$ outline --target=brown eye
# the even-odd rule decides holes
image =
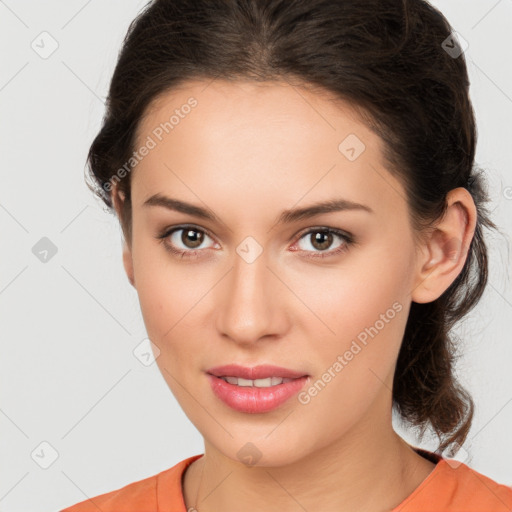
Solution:
[[[204,230],[191,226],[181,226],[179,227],[169,228],[163,231],[157,238],[160,239],[166,249],[170,252],[183,258],[195,258],[206,251],[203,249],[213,248],[216,244],[210,235]],[[209,246],[204,244],[205,240],[209,238],[213,244]]]
[[[329,248],[332,243],[333,239],[332,233],[324,231],[319,231],[310,233],[312,246],[319,250],[324,250]]]
[[[181,241],[187,248],[194,249],[200,246],[204,239],[204,233],[201,232],[195,229],[182,229]]]
[[[326,228],[316,228],[310,229],[301,236],[297,245],[302,252],[308,253],[307,256],[319,258],[324,257],[334,256],[346,250],[353,242],[352,236],[339,230],[325,227]],[[338,238],[338,243],[335,242]]]

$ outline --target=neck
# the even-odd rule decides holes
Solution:
[[[189,466],[185,474],[183,491],[187,509],[199,512],[211,512],[215,511],[234,512],[242,509],[247,512],[265,510],[269,512],[304,509],[309,510],[336,510],[340,512],[376,512],[392,510],[408,497],[436,466],[418,454],[392,429],[390,412],[386,423],[379,428],[374,421],[368,421],[366,427],[360,423],[336,442],[320,448],[289,464],[271,467],[247,466],[226,456],[205,441],[205,455]]]

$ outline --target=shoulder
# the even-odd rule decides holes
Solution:
[[[441,510],[449,512],[512,512],[512,487],[499,483],[471,468],[465,464],[455,460],[441,458],[432,472],[422,483],[394,512],[425,512],[433,510]]]
[[[119,489],[96,496],[80,502],[62,510],[61,512],[89,512],[101,510],[103,512],[120,511],[127,512],[131,512],[136,510],[142,512],[148,510],[156,510],[156,489],[157,475],[152,476],[129,484]],[[165,471],[170,471],[173,469],[169,469]]]
[[[104,512],[152,512],[163,509],[162,504],[179,505],[183,502],[181,483],[181,478],[187,466],[202,455],[196,455],[181,461],[174,466],[159,473],[138,481],[130,483],[119,489],[92,497],[61,510],[60,512],[96,512],[100,510]]]
[[[502,484],[486,476],[464,464],[454,460],[444,459],[439,478],[446,478],[447,492],[453,492],[452,502],[456,506],[454,510],[463,510],[479,512],[481,511],[492,512],[510,512],[512,509],[512,486]]]

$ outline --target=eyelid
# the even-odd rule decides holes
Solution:
[[[215,237],[208,229],[192,224],[182,224],[163,229],[158,238],[164,239],[168,237],[178,231],[190,229],[198,231],[203,233],[213,240],[214,242],[218,244],[218,242]],[[192,252],[195,250],[189,250],[186,252]],[[200,251],[204,249],[196,249]]]
[[[184,224],[179,224],[168,226],[158,230],[159,234],[158,236],[164,236],[166,233],[169,234],[180,229],[195,229],[202,232],[206,233],[210,237],[214,238],[212,234],[208,229],[198,225],[191,223],[182,223]]]
[[[349,249],[349,247],[356,244],[355,237],[350,233],[338,228],[331,227],[326,225],[320,226],[311,226],[301,231],[292,238],[297,238],[297,240],[292,247],[295,247],[305,235],[317,232],[324,232],[331,233],[341,238],[343,242],[341,246],[337,248],[324,251],[305,251],[297,248],[291,249],[294,251],[308,253],[307,257],[316,258],[328,258],[331,256],[335,256],[342,252]]]
[[[325,231],[332,232],[339,235],[344,237],[349,240],[353,240],[354,237],[348,232],[341,229],[332,227],[325,225],[319,225],[315,226],[311,226],[300,231],[292,238],[301,238],[305,235],[311,232],[316,232]]]

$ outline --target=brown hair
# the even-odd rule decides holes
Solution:
[[[111,81],[103,124],[89,150],[88,163],[92,182],[87,185],[112,209],[111,180],[132,155],[138,127],[150,104],[159,96],[194,79],[254,80],[261,81],[286,80],[325,90],[355,106],[370,128],[382,138],[389,170],[404,183],[412,224],[419,234],[444,214],[448,190],[465,186],[473,197],[477,210],[477,224],[464,267],[452,284],[437,300],[426,304],[412,303],[394,377],[393,404],[400,417],[423,432],[430,426],[440,439],[438,451],[465,441],[471,424],[474,407],[471,397],[458,383],[454,375],[455,342],[449,332],[452,326],[471,310],[479,300],[487,283],[488,257],[482,227],[497,229],[484,206],[488,199],[482,173],[474,164],[476,133],[474,114],[469,96],[469,82],[464,55],[446,51],[458,47],[448,20],[425,0],[155,0],[147,4],[130,25]],[[130,174],[116,185],[126,197],[120,219],[127,242],[131,244]]]

